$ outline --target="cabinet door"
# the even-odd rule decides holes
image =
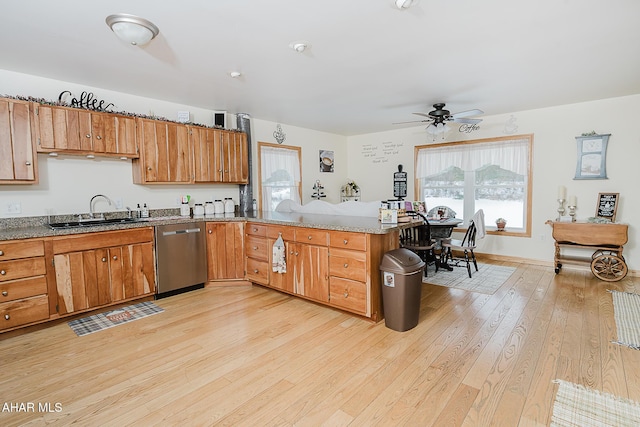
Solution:
[[[220,181],[220,174],[217,168],[220,160],[216,161],[216,154],[219,154],[219,150],[220,130],[206,128],[192,127],[190,130],[193,152],[194,182],[216,182]]]
[[[303,244],[299,243],[295,245],[296,260],[295,269],[295,291],[296,293],[318,301],[325,302],[329,302],[329,260],[328,247]]]
[[[37,178],[36,171],[36,157],[34,153],[34,148],[30,110],[30,103],[8,100],[0,100],[0,183],[14,183],[18,182],[35,183]]]
[[[87,309],[89,305],[86,291],[85,280],[86,273],[85,268],[85,252],[74,252],[72,253],[54,255],[54,260],[58,301],[57,308],[60,315]],[[95,265],[95,257],[87,256],[87,264],[90,257]]]
[[[242,222],[208,222],[206,226],[207,232],[207,255],[208,277],[208,281],[231,279],[240,279],[244,278],[244,255],[243,236],[244,226]]]
[[[138,157],[138,148],[136,134],[136,123],[134,118],[130,117],[116,116],[116,134],[117,146],[116,153],[129,157]]]
[[[143,243],[123,246],[121,247],[109,248],[109,274],[112,297],[113,302],[120,301],[155,292],[153,243]]]
[[[116,116],[106,113],[93,112],[89,114],[91,118],[90,121],[91,127],[88,133],[91,135],[92,147],[93,151],[97,153],[118,153],[116,126]]]
[[[223,178],[223,182],[236,183],[248,183],[248,164],[247,143],[246,134],[242,133],[223,131],[222,138]]]

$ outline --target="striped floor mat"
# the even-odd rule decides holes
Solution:
[[[609,290],[613,297],[614,312],[614,316],[617,332],[617,339],[613,342],[638,350],[640,349],[640,295],[626,292],[622,292],[613,290]]]
[[[82,336],[123,324],[165,311],[152,302],[147,301],[140,303],[124,307],[107,312],[101,313],[83,318],[73,320],[67,323],[78,336]]]

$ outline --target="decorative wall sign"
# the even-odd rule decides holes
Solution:
[[[610,134],[590,134],[576,137],[577,147],[577,161],[575,179],[607,179],[606,170],[606,151]]]
[[[70,103],[71,107],[84,108],[97,111],[106,111],[115,104],[109,103],[105,105],[105,101],[94,98],[94,94],[90,92],[83,91],[81,94],[79,99],[75,98],[71,99]],[[64,102],[62,98],[66,95],[72,96],[72,93],[69,91],[64,91],[59,94],[58,100],[60,103]]]
[[[334,173],[334,152],[327,150],[320,150],[319,154],[320,166],[320,172],[327,172]]]
[[[598,201],[596,211],[596,217],[605,218],[611,220],[611,222],[615,222],[615,217],[616,217],[618,201],[619,197],[619,193],[598,193]]]

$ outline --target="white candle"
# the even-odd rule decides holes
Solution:
[[[558,199],[561,199],[566,200],[566,187],[564,186],[559,186],[558,189]]]
[[[568,206],[577,206],[576,201],[577,201],[576,196],[570,196],[568,200]]]

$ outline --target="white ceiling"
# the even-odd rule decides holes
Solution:
[[[393,123],[420,118],[411,112],[429,112],[434,102],[445,102],[452,113],[477,107],[491,115],[640,93],[640,1],[634,0],[419,0],[410,10],[397,10],[394,0],[188,0],[172,2],[152,0],[27,0],[3,2],[0,30],[0,68],[214,110],[245,112],[260,119],[345,135],[377,132],[401,127]],[[144,17],[159,26],[160,35],[144,48],[126,45],[105,25],[105,17],[118,11]],[[291,41],[307,40],[312,47],[300,55],[288,47]],[[231,70],[243,73],[239,79],[229,77]],[[7,95],[40,96],[36,93]]]

